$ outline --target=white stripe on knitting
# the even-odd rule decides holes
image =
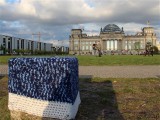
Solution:
[[[12,110],[19,111],[34,115],[42,117],[46,117],[62,119],[74,119],[77,113],[80,102],[81,102],[79,93],[78,93],[75,101],[73,105],[70,103],[57,102],[51,101],[40,100],[23,96],[17,95],[18,94],[9,93],[9,100],[8,104],[9,110]]]

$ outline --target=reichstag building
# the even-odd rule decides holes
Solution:
[[[157,38],[153,27],[145,27],[140,31],[142,32],[138,32],[134,35],[126,35],[123,29],[123,27],[121,28],[114,24],[109,24],[102,28],[100,30],[100,34],[96,36],[89,36],[85,33],[82,32],[82,29],[72,29],[71,32],[69,43],[69,53],[72,54],[93,54],[93,49],[92,47],[94,43],[100,42],[101,46],[101,50],[103,54],[112,54],[110,53],[119,54],[137,54],[137,50],[138,52],[139,53],[144,52],[146,48],[146,45],[149,44],[152,46],[156,46],[156,44]]]

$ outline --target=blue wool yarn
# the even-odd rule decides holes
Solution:
[[[78,83],[78,62],[77,58],[71,57],[54,57],[52,58],[13,58],[9,60],[9,75],[8,88],[10,93],[12,93],[32,98],[50,101],[64,102],[73,104],[75,100],[79,90]]]

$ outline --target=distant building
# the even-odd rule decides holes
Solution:
[[[145,49],[147,44],[154,46],[156,46],[156,44],[157,38],[153,27],[144,27],[141,32],[136,33],[138,34],[132,35],[125,35],[125,33],[122,26],[121,30],[117,25],[113,24],[108,24],[102,29],[101,27],[100,32],[100,34],[96,36],[89,36],[85,33],[84,32],[83,34],[81,29],[72,29],[71,32],[69,43],[69,53],[72,54],[92,54],[93,52],[92,45],[98,42],[100,42],[101,46],[101,49],[103,53],[104,54],[108,54],[112,53],[121,54],[125,53],[126,54],[136,54],[138,49],[139,52],[144,52]]]
[[[159,52],[160,50],[160,41],[157,41],[157,45]]]
[[[6,51],[7,49],[7,53],[10,54],[14,53],[16,49],[17,50],[30,50],[32,52],[36,50],[43,51],[52,51],[52,44],[48,43],[44,43],[42,42],[29,40],[15,37],[8,36],[4,35],[0,35],[0,47],[3,48],[1,47],[5,48]],[[0,50],[0,54],[5,54],[3,50]]]
[[[69,47],[61,46],[53,46],[52,48],[55,53],[64,53],[68,54],[69,52]]]

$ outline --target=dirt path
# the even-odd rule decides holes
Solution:
[[[155,66],[149,65],[147,66],[79,66],[79,76],[83,78],[86,77],[92,77],[109,78],[160,78],[160,65]],[[0,65],[0,75],[4,75],[8,74],[8,65]]]
[[[80,77],[93,77],[110,78],[155,78],[159,77],[160,79],[160,65],[158,66],[152,66],[148,65],[150,66],[79,66],[79,73]]]

